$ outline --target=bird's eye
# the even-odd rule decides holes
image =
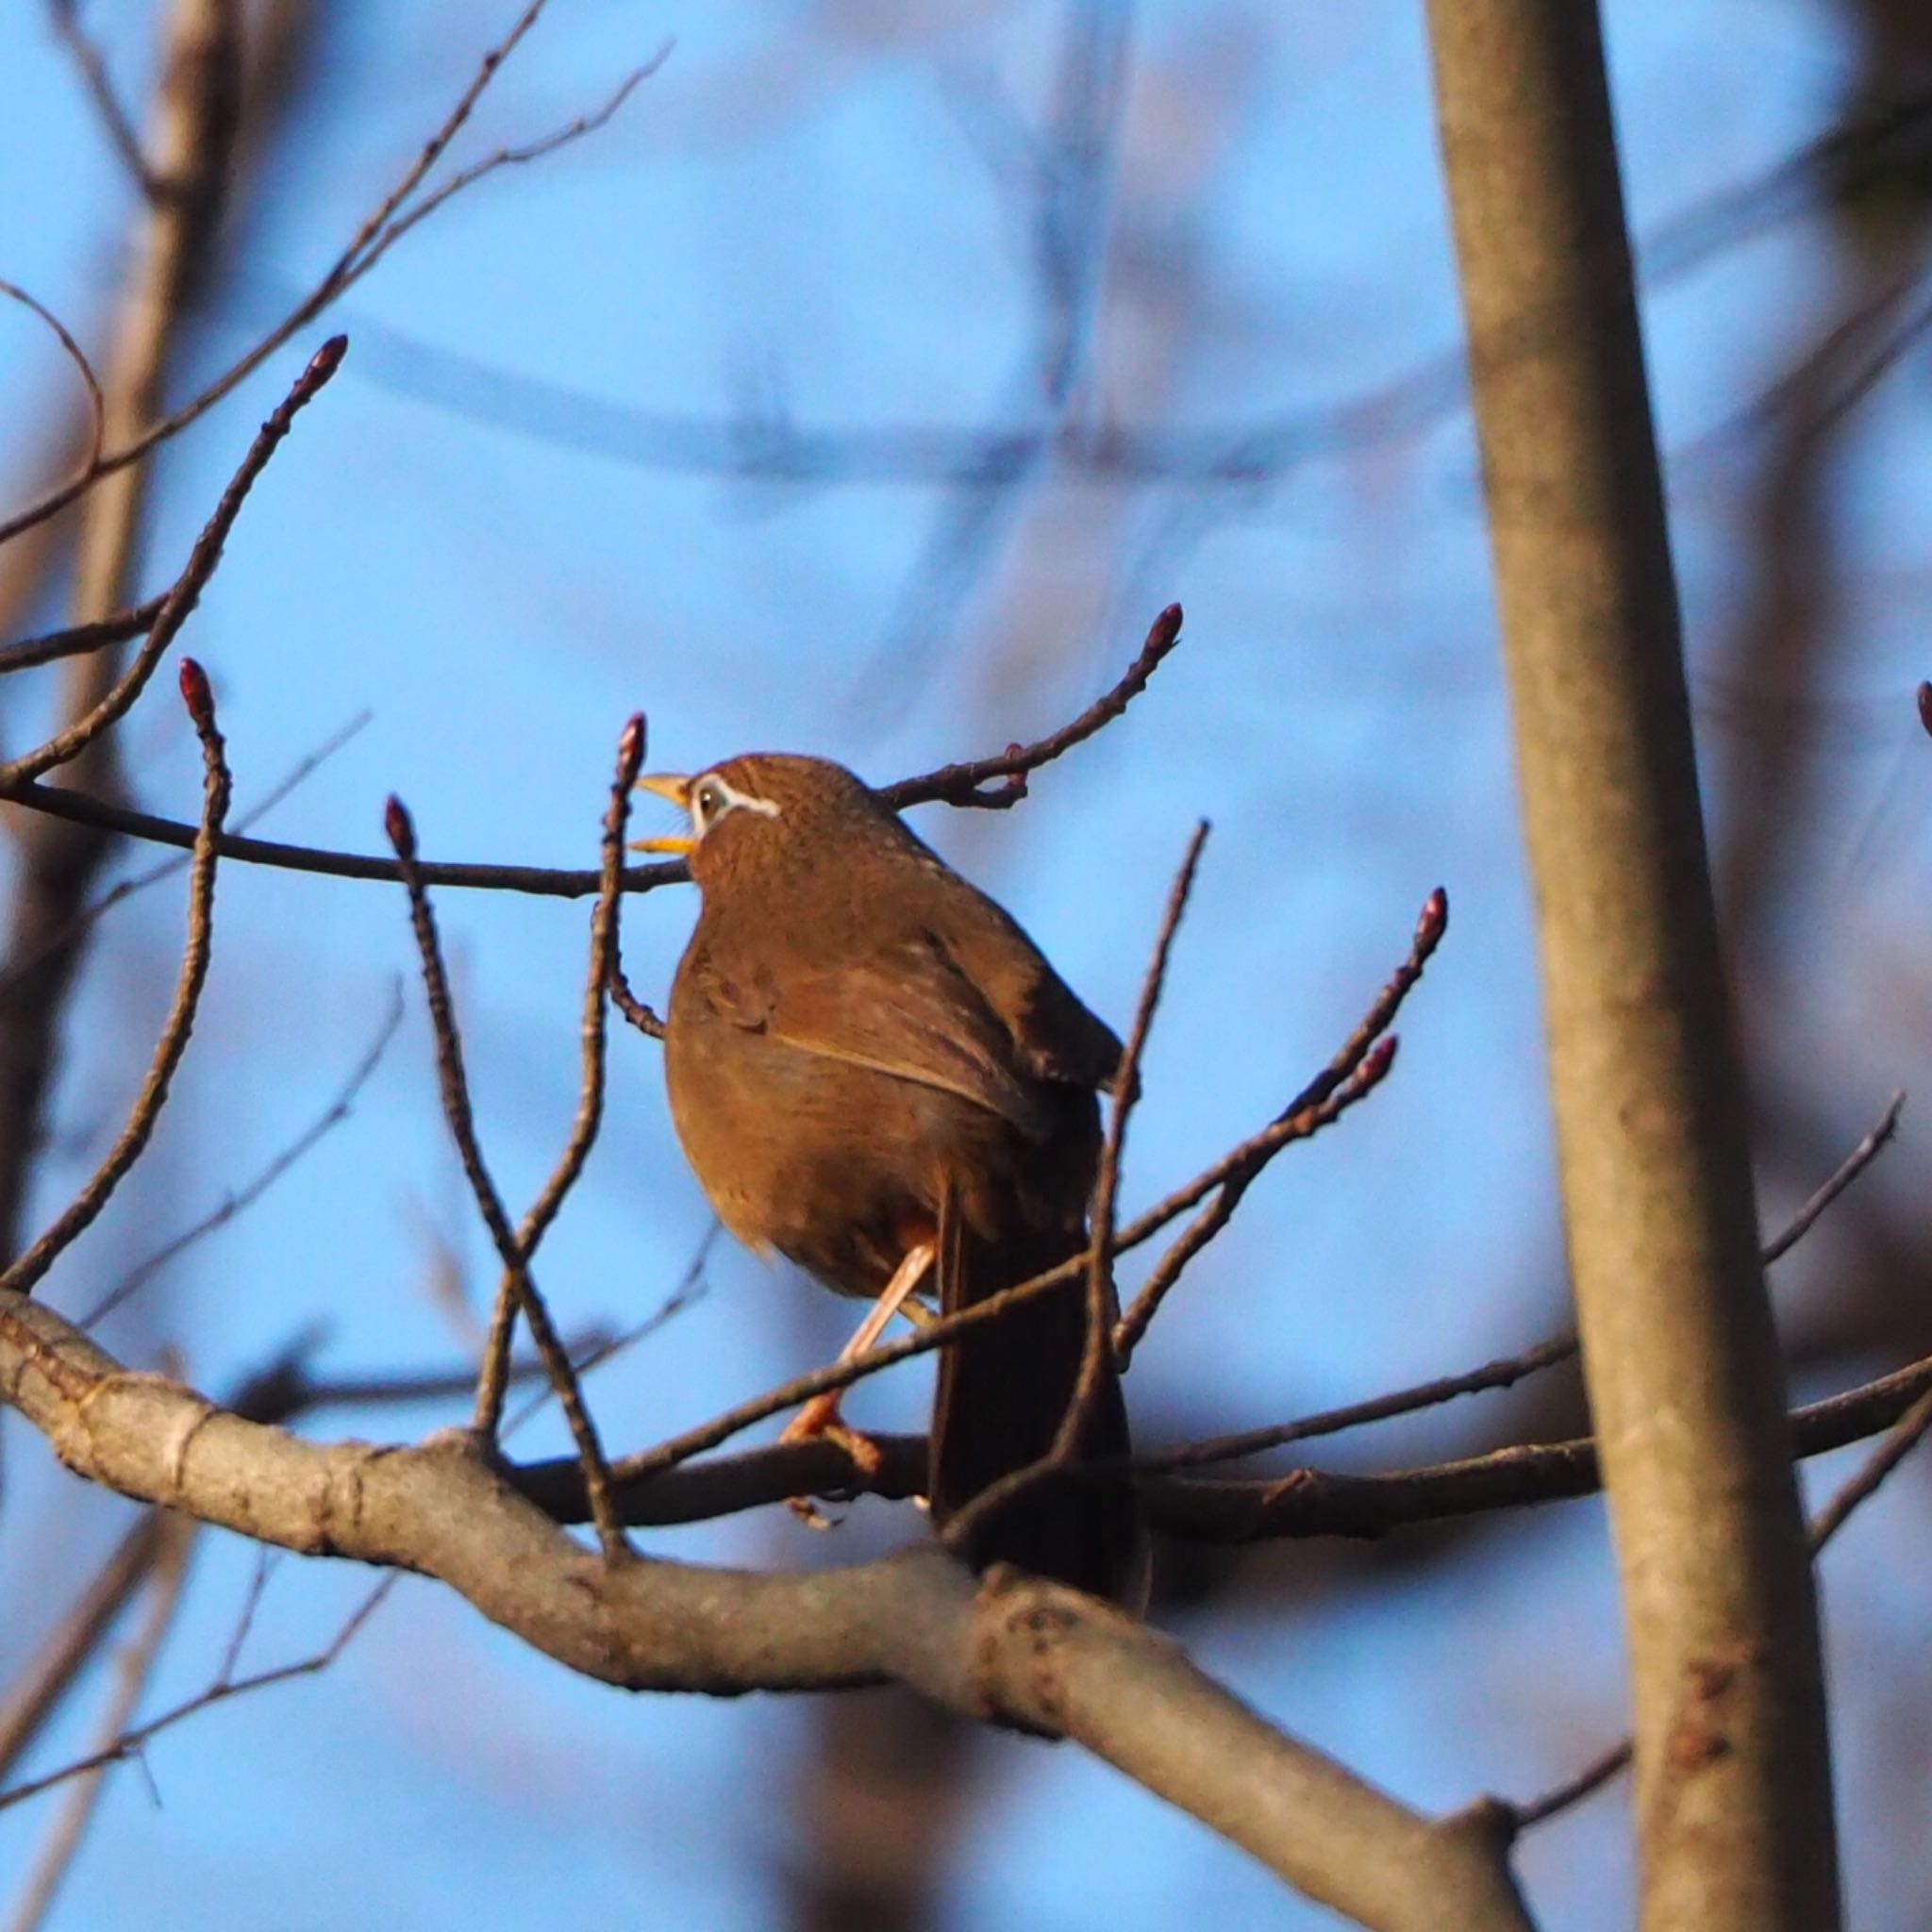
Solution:
[[[696,828],[700,833],[726,808],[727,795],[722,784],[714,778],[707,778],[700,782],[692,792],[692,814]]]

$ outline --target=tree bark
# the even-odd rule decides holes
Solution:
[[[1838,1924],[1837,1875],[1816,1614],[1783,1414],[1782,1373],[1759,1262],[1742,1096],[1706,860],[1676,609],[1597,16],[1593,0],[1429,0],[1441,131],[1460,271],[1541,951],[1571,1267],[1619,1562],[1633,1675],[1643,1925],[1812,1932]]]

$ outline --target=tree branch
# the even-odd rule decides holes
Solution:
[[[625,1688],[727,1694],[899,1681],[967,1717],[1069,1737],[1254,1854],[1291,1883],[1380,1932],[1529,1932],[1499,1840],[1481,1809],[1438,1823],[1407,1809],[1262,1720],[1193,1667],[1166,1638],[1072,1591],[996,1573],[982,1587],[936,1544],[845,1571],[768,1575],[641,1559],[610,1566],[576,1544],[480,1457],[464,1431],[411,1447],[309,1443],[226,1412],[162,1377],[130,1374],[49,1308],[0,1293],[0,1390],[77,1474],[276,1546],[411,1571],[447,1582],[486,1616],[573,1670]]]
[[[509,1223],[477,1141],[458,1030],[433,912],[415,861],[415,828],[401,800],[391,796],[384,820],[402,872],[435,1041],[438,1074],[444,1113],[473,1195],[553,1383],[580,1457],[594,1521],[608,1560],[628,1554],[623,1527],[609,1501],[609,1472],[594,1422],[584,1401],[576,1373],[529,1271],[526,1256]]]
[[[207,677],[195,659],[182,660],[180,687],[203,750],[205,773],[203,820],[191,874],[187,941],[175,997],[143,1082],[124,1128],[98,1167],[63,1212],[0,1276],[0,1289],[28,1294],[67,1247],[92,1223],[147,1144],[190,1038],[210,959],[216,864],[214,841],[229,803],[230,780]]]

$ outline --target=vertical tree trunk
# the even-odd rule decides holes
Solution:
[[[137,240],[138,260],[119,309],[109,353],[103,366],[104,447],[111,450],[138,437],[159,413],[164,377],[193,290],[207,262],[221,211],[237,120],[241,20],[240,0],[175,0],[165,17],[161,80],[149,141],[147,199]],[[0,998],[0,1257],[11,1258],[25,1242],[23,1222],[58,1055],[59,1027],[85,939],[75,922],[112,841],[89,828],[40,819],[15,828],[17,865],[6,924],[11,959],[22,963]],[[72,614],[75,623],[100,619],[131,600],[152,458],[101,478],[81,504]],[[61,722],[89,712],[121,675],[122,653],[108,648],[71,658],[62,675]],[[63,773],[63,782],[110,797],[120,789],[114,741],[99,740]]]
[[[1837,1878],[1816,1614],[1783,1416],[1783,1378],[1760,1267],[1741,1093],[1707,867],[1671,566],[1594,0],[1429,0],[1440,122],[1460,270],[1540,939],[1571,1268],[1618,1554],[1633,1675],[1643,1925],[1716,1932],[1817,1932],[1837,1924]]]

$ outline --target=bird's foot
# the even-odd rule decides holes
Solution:
[[[884,1455],[874,1441],[843,1422],[837,1390],[810,1398],[786,1426],[778,1439],[782,1442],[828,1439],[846,1453],[862,1481],[877,1476],[884,1464]],[[809,1526],[823,1531],[835,1527],[837,1520],[824,1515],[810,1496],[789,1497],[787,1506]]]

